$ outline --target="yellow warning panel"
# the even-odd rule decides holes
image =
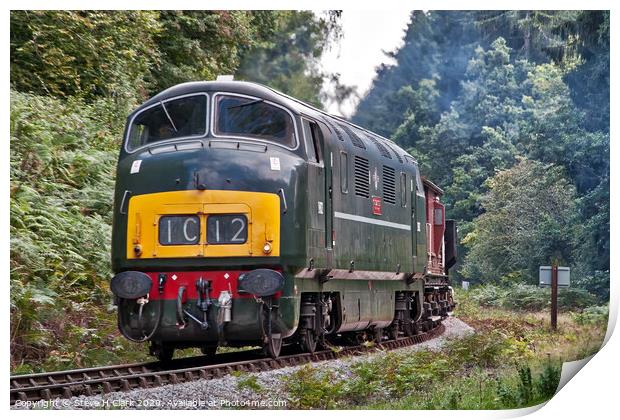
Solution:
[[[241,191],[207,190],[186,190],[139,195],[131,197],[128,208],[127,251],[127,259],[166,258],[280,256],[280,200],[277,194]]]

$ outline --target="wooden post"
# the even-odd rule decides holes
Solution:
[[[558,268],[557,263],[553,263],[552,267],[551,276],[551,327],[553,331],[557,330],[557,326],[558,304],[557,300],[558,294]]]

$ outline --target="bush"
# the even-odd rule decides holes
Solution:
[[[60,360],[71,359],[79,366],[89,361],[79,349],[81,344],[86,348],[96,348],[95,341],[109,333],[105,326],[110,325],[114,331],[113,315],[105,310],[110,301],[108,282],[111,273],[109,260],[114,178],[118,146],[123,127],[122,121],[114,117],[117,112],[126,112],[112,100],[101,100],[89,105],[79,100],[66,101],[13,92],[11,96],[11,145],[10,168],[11,175],[10,222],[11,248],[10,253],[11,275],[11,348],[12,366],[33,362],[40,363],[56,351]],[[74,343],[77,348],[69,350],[69,343]],[[83,331],[96,331],[92,335]]]
[[[548,359],[544,364],[540,373],[535,379],[533,375],[531,367],[527,364],[518,364],[515,366],[516,372],[516,381],[509,376],[500,377],[496,379],[496,400],[500,402],[502,408],[512,408],[530,406],[548,400],[553,397],[560,381],[561,371],[561,364],[555,363]]]
[[[610,273],[608,269],[607,271],[597,271],[592,275],[579,278],[574,281],[574,286],[584,289],[596,296],[603,302],[609,302],[610,294]]]
[[[476,287],[469,292],[469,297],[479,305],[484,306],[498,307],[502,306],[507,294],[507,290],[498,286],[492,285],[486,285],[482,286]]]
[[[337,406],[342,389],[342,382],[336,380],[334,372],[331,371],[323,372],[309,364],[297,370],[289,376],[285,378],[285,388],[289,395],[290,407],[294,409],[307,409],[314,408],[323,409],[334,408]]]
[[[550,294],[547,290],[531,285],[527,285],[517,284],[507,289],[506,297],[502,306],[510,309],[534,311],[542,310],[548,306],[550,301]]]
[[[502,331],[496,330],[488,333],[473,334],[469,336],[451,342],[447,349],[447,353],[452,359],[457,360],[466,366],[484,368],[489,368],[498,366],[505,361],[508,356],[512,360],[520,360],[528,354],[527,342],[517,340]]]
[[[540,397],[544,399],[549,399],[554,396],[560,381],[561,375],[561,365],[552,363],[551,360],[548,360],[544,367],[542,372],[539,377],[536,383],[536,388]]]
[[[591,325],[595,324],[600,325],[606,325],[608,321],[609,308],[606,304],[605,306],[593,306],[585,308],[582,312],[573,314],[573,318],[577,324],[582,325]]]
[[[159,13],[152,11],[12,11],[11,16],[11,83],[17,90],[45,95],[64,96],[79,96],[92,99],[102,96],[138,97],[146,87],[145,78],[149,74],[149,70],[160,62],[155,40],[161,29],[161,24],[158,20]]]
[[[515,310],[532,311],[540,311],[545,310],[550,307],[551,295],[550,288],[542,288],[531,285],[516,284],[511,286],[503,287],[492,285],[484,285],[473,288],[468,294],[468,298],[471,299],[480,306],[493,307],[498,307]],[[595,304],[598,300],[594,295],[585,290],[570,287],[565,289],[561,288],[558,293],[558,308],[565,310],[582,309]]]
[[[596,304],[599,300],[594,295],[585,290],[571,287],[572,288],[560,289],[558,295],[558,305],[559,309],[567,310],[582,309]]]

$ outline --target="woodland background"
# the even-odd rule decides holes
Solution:
[[[145,350],[119,337],[109,291],[111,215],[115,167],[126,115],[144,99],[173,84],[193,80],[213,80],[218,74],[234,74],[236,79],[263,83],[318,106],[355,95],[355,88],[340,84],[338,74],[326,74],[320,67],[321,56],[341,38],[340,12],[276,11],[114,11],[15,11],[11,13],[10,223],[11,235],[11,371],[20,372],[110,363],[142,358]],[[564,307],[580,309],[608,302],[609,294],[609,12],[603,11],[440,11],[412,12],[403,46],[390,54],[396,63],[379,67],[370,91],[361,100],[351,120],[394,140],[420,161],[423,175],[444,188],[447,217],[459,220],[460,255],[453,279],[483,284],[475,296],[511,307],[539,309],[548,303],[548,291],[535,288],[538,266],[548,264],[551,258],[571,267],[573,288],[562,293]]]

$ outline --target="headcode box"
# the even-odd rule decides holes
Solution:
[[[551,266],[539,266],[539,287],[551,287],[551,278],[552,270]],[[570,267],[558,267],[558,287],[570,287]]]

